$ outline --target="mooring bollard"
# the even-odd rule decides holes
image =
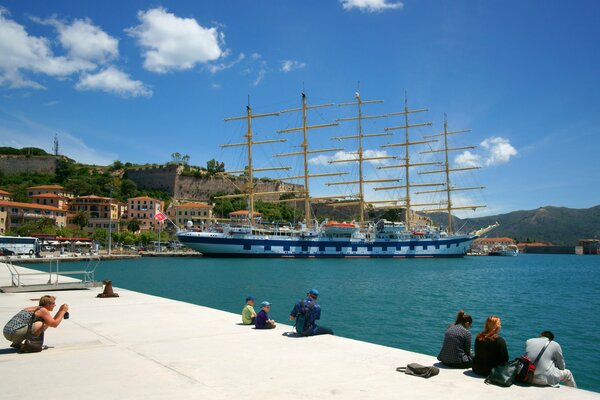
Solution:
[[[103,281],[104,287],[103,293],[98,294],[97,297],[102,298],[115,297],[119,297],[119,295],[113,291],[112,282],[111,280],[105,280]]]

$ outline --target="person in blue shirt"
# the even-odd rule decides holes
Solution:
[[[309,336],[327,334],[334,334],[332,329],[316,325],[316,320],[319,320],[321,315],[321,307],[316,301],[319,295],[318,290],[313,288],[307,294],[307,298],[303,300],[298,300],[290,313],[290,321],[296,320],[296,331],[301,336]]]
[[[270,309],[271,303],[267,301],[263,301],[261,304],[261,311],[257,315],[255,321],[255,329],[272,329],[276,327],[274,320],[268,318],[268,312]]]

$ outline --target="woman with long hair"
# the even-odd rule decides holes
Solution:
[[[441,362],[448,367],[465,369],[471,367],[472,356],[471,353],[471,342],[472,336],[469,330],[472,324],[472,317],[461,309],[457,315],[455,322],[445,332],[443,345],[437,358]]]
[[[497,316],[489,316],[485,323],[484,330],[476,336],[475,345],[475,355],[473,360],[472,369],[474,373],[483,376],[488,376],[493,368],[508,361],[509,357],[505,341],[499,334],[501,327],[501,319]]]

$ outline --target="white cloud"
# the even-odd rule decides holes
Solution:
[[[207,65],[207,69],[212,73],[214,74],[220,71],[231,68],[245,59],[245,54],[241,53],[236,60],[234,60],[228,63],[224,63],[212,64]]]
[[[306,65],[307,64],[298,61],[292,60],[283,60],[281,64],[281,71],[286,72],[290,72],[297,69],[301,69],[305,67]]]
[[[153,95],[152,90],[145,85],[140,81],[132,80],[129,75],[113,66],[109,67],[95,74],[83,74],[75,87],[79,90],[99,90],[120,95],[124,97],[136,97],[140,96],[149,97]]]
[[[118,40],[104,32],[101,28],[92,24],[88,18],[84,20],[74,20],[71,25],[66,25],[54,20],[54,25],[59,33],[58,38],[63,47],[68,50],[69,54],[72,58],[78,58],[87,60],[104,62],[104,61],[118,57]]]
[[[55,77],[65,77],[78,72],[94,69],[95,65],[89,61],[58,56],[54,56],[47,38],[30,36],[23,26],[5,17],[7,13],[6,9],[0,7],[0,64],[0,85],[15,88],[28,87],[42,90],[44,86],[23,76],[24,71],[46,74]]]
[[[500,137],[491,137],[484,140],[481,144],[482,147],[487,150],[488,153],[486,157],[485,165],[490,166],[494,166],[506,163],[511,159],[509,158],[516,156],[518,152],[510,143],[508,139]]]
[[[457,155],[454,160],[456,165],[459,167],[474,167],[479,165],[480,156],[469,151],[466,151],[461,154]]]
[[[320,155],[309,159],[309,163],[315,165],[329,165],[330,161],[349,160],[358,160],[358,154],[354,152],[339,151],[332,155]],[[388,156],[387,151],[375,150],[365,150],[363,153],[363,157],[366,158],[383,157]],[[370,160],[366,162],[376,165],[382,165],[387,164],[387,160]]]
[[[363,12],[382,12],[386,10],[398,9],[402,9],[404,5],[402,2],[393,2],[391,3],[387,0],[339,0],[345,10],[351,10],[356,8]]]
[[[156,8],[146,11],[138,11],[138,18],[141,24],[126,31],[137,39],[139,44],[143,49],[144,67],[152,72],[165,73],[174,70],[185,70],[193,68],[197,63],[205,63],[219,59],[224,51],[219,47],[223,41],[224,35],[218,32],[217,28],[203,28],[194,18],[181,18],[163,8]]]
[[[481,146],[483,149],[483,155],[472,153],[469,151],[465,151],[461,154],[457,155],[454,160],[455,164],[459,167],[474,167],[480,165],[491,166],[495,166],[507,163],[510,159],[518,154],[517,150],[511,145],[508,139],[500,137],[491,137],[482,141]]]

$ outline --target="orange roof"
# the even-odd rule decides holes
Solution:
[[[190,203],[185,203],[176,205],[176,207],[191,207],[206,208],[210,208],[213,207],[207,204],[196,202],[188,202]]]
[[[161,200],[156,199],[146,196],[142,196],[138,197],[130,198],[127,200],[152,200],[160,202]]]
[[[50,206],[31,203],[26,203],[1,200],[0,201],[0,205],[11,207],[18,207],[32,209],[40,209],[52,211],[64,212],[64,210],[60,208]]]
[[[79,196],[74,200],[81,199],[94,199],[105,200],[109,200],[112,198],[108,197],[104,197],[95,195],[87,195],[85,196]]]
[[[12,194],[8,192],[1,189],[0,190],[0,195],[9,195]]]
[[[245,210],[238,210],[240,211],[236,211],[229,213],[230,217],[232,215],[248,215],[249,213],[249,211]],[[254,215],[262,215],[262,214],[258,212],[254,212]]]
[[[58,194],[48,193],[44,193],[46,194],[40,194],[30,196],[33,198],[64,198],[64,196],[56,195]]]
[[[29,187],[26,189],[59,189],[64,190],[65,188],[59,185],[41,185],[39,186],[35,186]]]

